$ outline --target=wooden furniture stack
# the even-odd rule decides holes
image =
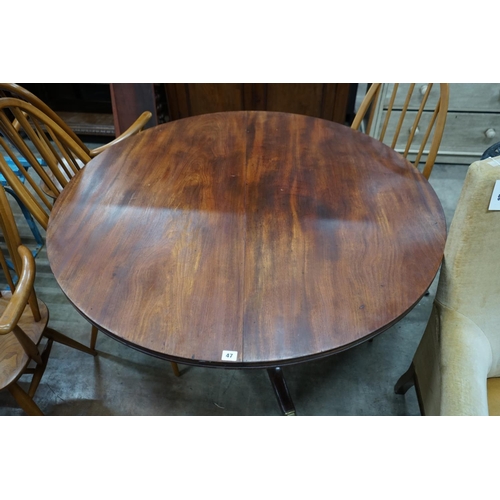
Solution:
[[[290,112],[326,119],[341,123],[350,122],[354,111],[354,101],[357,85],[346,83],[114,83],[110,84],[21,84],[43,100],[67,122],[78,135],[111,137],[117,136],[127,129],[142,112],[149,111],[154,115],[147,128],[173,120],[201,114],[226,111],[261,110]]]
[[[163,84],[111,84],[115,128],[118,133],[129,125],[140,110],[150,110],[154,116],[149,127],[169,121],[213,112],[258,110],[265,111],[277,111],[307,115],[345,124],[348,113],[350,100],[354,86],[348,83],[167,83]],[[168,118],[165,112],[168,103]]]

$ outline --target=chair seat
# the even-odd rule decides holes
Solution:
[[[500,416],[500,378],[488,378],[487,381],[488,410],[490,416]]]
[[[16,380],[21,375],[28,364],[30,359],[21,345],[13,333],[4,335],[0,335],[0,390],[6,387]],[[35,322],[31,308],[27,306],[18,324],[21,328],[34,343],[38,345],[48,322],[48,310],[46,306],[42,301],[38,300],[40,310],[41,318],[40,322]],[[10,292],[2,292],[2,297],[0,297],[0,315],[3,313],[11,297]]]

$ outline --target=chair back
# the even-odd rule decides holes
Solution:
[[[26,89],[14,83],[0,83],[0,97],[9,97],[18,98],[31,104],[37,108],[45,114],[61,127],[86,154],[92,158],[96,156],[108,148],[142,131],[152,117],[152,113],[148,111],[144,111],[124,132],[108,143],[90,150],[87,146],[60,116],[39,98]],[[19,125],[16,119],[12,123],[16,129]]]
[[[61,119],[59,115],[52,110],[49,106],[31,92],[21,86],[14,83],[0,83],[0,97],[9,97],[21,99],[33,105],[49,117],[56,123],[88,154],[89,152],[88,148],[72,129]],[[15,124],[17,127],[17,122]]]
[[[40,225],[46,230],[53,201],[70,180],[91,159],[88,154],[66,131],[44,112],[27,102],[14,98],[0,98],[0,149],[4,150],[0,157],[0,172],[10,186]],[[23,180],[10,168],[7,161],[9,157],[22,174]],[[32,168],[26,169],[23,165],[26,161]],[[12,117],[16,121],[14,125]]]
[[[388,145],[410,160],[416,168],[425,160],[422,172],[425,177],[429,178],[437,155],[445,127],[449,100],[449,84],[445,83],[437,84],[430,83],[426,84],[388,84],[374,83],[370,87],[357,112],[351,128],[358,130],[365,126],[365,132]]]

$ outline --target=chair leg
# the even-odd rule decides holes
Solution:
[[[395,385],[394,390],[396,394],[404,395],[415,383],[415,369],[413,363],[412,363],[409,368],[399,379]]]
[[[91,338],[90,345],[90,349],[95,350],[96,342],[97,341],[98,329],[93,325],[92,324],[91,333]]]
[[[39,407],[34,402],[28,395],[17,383],[13,383],[8,387],[9,391],[15,399],[19,405],[28,415],[33,416],[43,416],[43,414]]]
[[[177,363],[173,362],[171,362],[171,364],[174,374],[176,377],[180,377],[180,372]]]
[[[33,398],[35,394],[46,368],[53,342],[53,340],[49,339],[45,348],[41,356],[43,362],[36,365],[31,382],[28,392],[28,397]]]
[[[60,343],[76,349],[94,356],[97,355],[97,351],[86,346],[72,339],[49,327],[45,329],[44,335],[48,338]]]

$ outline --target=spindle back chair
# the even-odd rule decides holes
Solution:
[[[73,176],[90,160],[90,156],[53,120],[37,108],[27,102],[13,98],[0,98],[0,146],[4,152],[0,157],[0,171],[10,186],[40,225],[46,230],[53,201]],[[24,179],[20,178],[7,163],[6,158],[15,164]],[[24,159],[32,168],[26,169],[20,159]],[[17,125],[13,124],[12,116],[17,121]],[[43,167],[38,160],[42,160]],[[53,196],[47,195],[49,191]]]
[[[86,154],[92,158],[109,147],[117,143],[142,131],[145,126],[152,117],[152,113],[148,111],[144,111],[127,130],[110,142],[102,146],[90,150],[87,146],[63,119],[45,103],[39,98],[29,91],[21,86],[14,83],[0,83],[0,97],[11,97],[23,100],[31,104],[41,111],[61,127]],[[14,126],[19,125],[14,120]]]
[[[84,352],[95,355],[96,351],[85,346],[53,329],[48,326],[48,310],[45,304],[37,298],[34,288],[35,272],[35,260],[30,251],[22,244],[12,211],[7,199],[4,188],[0,185],[0,229],[5,242],[6,252],[13,263],[17,280],[12,277],[3,252],[0,248],[0,263],[5,279],[0,296],[0,391],[7,388],[21,408],[30,415],[43,415],[33,399],[47,365],[53,341],[56,341]],[[33,375],[27,392],[18,382],[19,378],[27,373]],[[29,367],[30,363],[34,363],[35,367]]]
[[[422,173],[428,179],[432,171],[443,135],[447,116],[449,97],[449,84],[445,83],[437,84],[393,84],[392,91],[386,84],[374,83],[370,87],[357,112],[351,128],[358,130],[364,125],[366,133],[374,137],[399,152],[406,158],[411,159],[415,167],[419,168],[419,163],[424,162]],[[389,92],[384,92],[388,88]]]
[[[2,155],[0,155],[0,172],[5,178],[12,189],[43,229],[47,229],[50,212],[53,206],[53,202],[67,184],[91,159],[87,152],[80,147],[65,130],[51,118],[31,104],[16,98],[0,98],[0,146],[23,174],[27,182],[22,182],[9,166]],[[97,338],[98,329],[92,324],[90,348],[94,350]],[[26,170],[18,158],[20,154],[33,168]],[[176,363],[171,363],[175,375],[179,376],[180,372]],[[41,165],[38,158],[43,160]],[[12,117],[16,121],[14,125]]]

